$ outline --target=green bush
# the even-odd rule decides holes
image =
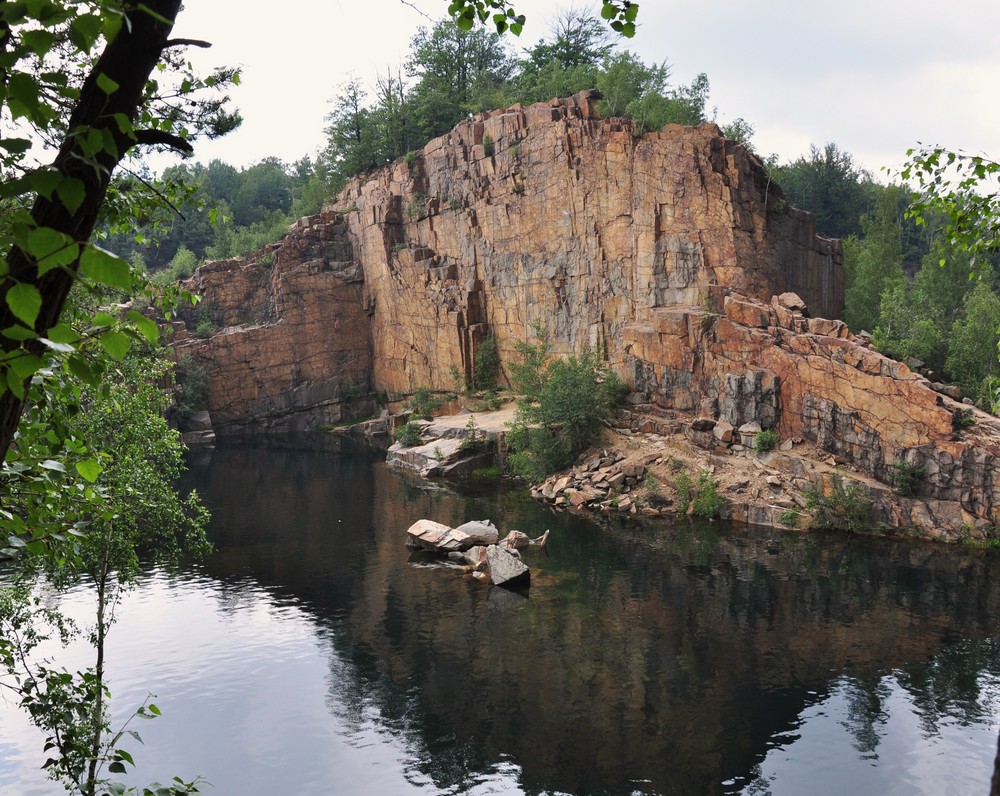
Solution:
[[[652,472],[648,472],[644,479],[643,485],[645,490],[647,503],[651,505],[663,503],[665,499],[660,487],[660,482],[656,475]]]
[[[491,334],[480,343],[474,355],[474,388],[478,390],[491,390],[495,388],[501,363],[498,350],[496,338]]]
[[[492,136],[485,134],[482,139],[485,157],[493,157],[495,153],[495,145]]]
[[[419,423],[411,421],[396,430],[395,435],[398,442],[405,447],[413,447],[421,444],[421,427]]]
[[[508,460],[514,472],[537,481],[550,473],[569,466],[579,454],[595,440],[603,424],[607,422],[620,404],[627,389],[621,379],[601,366],[597,355],[591,351],[562,360],[548,361],[544,339],[539,346],[523,346],[526,360],[513,369],[515,380],[525,392],[518,403],[517,415],[507,439],[511,455]]]
[[[692,483],[690,477],[686,471],[681,470],[674,479],[674,487],[676,491],[678,500],[678,509],[680,513],[686,514],[690,507],[692,494]]]
[[[463,374],[459,370],[456,365],[452,364],[449,369],[449,373],[453,381],[456,397],[460,395],[468,390],[468,384]]]
[[[511,426],[506,438],[509,453],[507,459],[508,467],[514,474],[538,483],[551,473],[569,466],[573,460],[573,453],[567,439],[556,431],[536,426],[530,426],[516,421]]]
[[[924,469],[902,460],[891,465],[892,473],[892,482],[895,493],[903,497],[914,497],[918,494],[920,482],[924,473]]]
[[[487,391],[483,397],[483,401],[487,409],[493,411],[499,410],[503,403],[501,397],[494,391]]]
[[[181,245],[177,250],[171,262],[164,268],[158,271],[151,276],[152,281],[160,285],[169,285],[189,278],[198,266],[199,261],[197,256],[185,246]]]
[[[208,408],[209,384],[206,372],[198,362],[188,355],[184,355],[177,362],[175,368],[175,380],[177,384],[175,414],[178,425],[183,428],[194,413]]]
[[[426,420],[430,420],[433,416],[433,412],[440,408],[443,404],[443,400],[435,395],[428,387],[420,387],[415,392],[410,401],[410,409],[419,417]]]
[[[957,429],[967,428],[975,425],[976,421],[975,414],[970,410],[958,410],[953,415],[952,419],[954,428]]]
[[[780,437],[775,431],[768,429],[756,433],[754,437],[754,450],[759,453],[763,453],[771,451],[775,449],[780,441]]]
[[[797,527],[799,522],[800,514],[796,509],[789,508],[782,512],[780,519],[781,523],[792,528]]]
[[[696,493],[692,503],[692,512],[697,516],[705,518],[712,518],[716,516],[726,501],[718,492],[718,481],[712,477],[708,470],[702,469],[699,474],[698,480],[695,489]]]
[[[521,361],[510,364],[510,371],[514,389],[528,402],[535,402],[539,400],[546,370],[549,359],[549,345],[547,329],[540,322],[535,322],[533,332],[536,340],[534,344],[518,342],[515,347]]]
[[[874,526],[871,517],[872,502],[868,489],[860,483],[855,482],[845,485],[842,478],[835,478],[831,495],[824,495],[815,487],[806,491],[807,504],[806,508],[814,514],[809,527],[816,529],[841,530],[855,532],[869,530]]]

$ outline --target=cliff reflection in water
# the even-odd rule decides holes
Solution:
[[[1000,647],[992,640],[1000,610],[1000,560],[995,554],[931,545],[723,528],[716,525],[600,525],[586,518],[554,513],[513,490],[459,486],[464,495],[402,479],[361,451],[350,455],[223,447],[195,471],[214,514],[214,537],[219,551],[205,568],[221,580],[251,577],[272,592],[293,597],[329,628],[338,659],[331,662],[330,705],[343,718],[375,707],[387,727],[412,745],[413,766],[442,789],[460,793],[481,772],[506,760],[521,767],[520,783],[526,791],[696,793],[726,792],[750,781],[775,741],[798,728],[802,712],[837,691],[851,703],[846,727],[858,755],[877,755],[887,672],[910,696],[929,735],[943,715],[996,725],[997,693],[983,693],[1000,680]],[[533,536],[551,527],[550,549],[526,555],[534,571],[528,600],[454,573],[408,563],[402,532],[420,516],[454,524],[484,516]]]

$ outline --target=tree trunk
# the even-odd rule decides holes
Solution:
[[[67,135],[51,167],[62,175],[80,180],[84,187],[84,200],[73,213],[57,200],[39,196],[32,209],[32,219],[37,227],[54,229],[81,243],[90,241],[113,171],[135,141],[133,137],[121,131],[114,117],[121,113],[135,124],[147,80],[159,60],[181,5],[181,0],[147,0],[145,5],[153,14],[129,5],[129,17],[119,33],[106,47],[84,83],[77,103],[70,118]],[[42,337],[58,322],[79,266],[79,261],[63,269],[58,267],[39,277],[37,261],[15,245],[7,255],[8,277],[0,286],[0,330],[18,322],[6,303],[7,293],[15,283],[34,285],[42,295],[42,306],[35,324],[35,331]],[[12,442],[25,402],[8,389],[0,398],[0,455],[5,455]],[[80,137],[73,132],[90,129],[109,132],[118,147],[115,153],[101,152],[89,160],[81,155]],[[101,74],[119,86],[109,96],[97,83]],[[0,346],[5,350],[16,348],[16,342],[0,337]]]

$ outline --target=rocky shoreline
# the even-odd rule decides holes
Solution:
[[[639,403],[620,412],[614,428],[605,429],[600,446],[583,453],[575,466],[528,487],[532,496],[562,510],[625,514],[646,517],[673,517],[706,513],[702,516],[789,530],[807,530],[818,522],[816,504],[851,489],[865,511],[864,523],[849,528],[853,532],[955,543],[962,542],[986,546],[994,542],[996,529],[979,522],[956,502],[906,496],[802,438],[776,439],[773,450],[759,451],[754,448],[760,425],[750,422],[736,429],[726,422],[659,409]],[[475,469],[497,463],[495,453],[480,451],[470,456],[462,446],[472,428],[479,443],[490,439],[502,452],[504,432],[514,413],[513,404],[492,412],[463,411],[421,422],[421,444],[409,448],[395,442],[387,453],[388,465],[430,477],[467,477]],[[713,497],[707,506],[697,502],[699,481],[711,486]],[[380,430],[387,432],[394,419],[386,417]]]

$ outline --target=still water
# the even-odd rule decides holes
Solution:
[[[213,557],[180,573],[150,572],[120,606],[109,650],[113,702],[123,719],[152,692],[164,717],[143,724],[137,782],[202,775],[207,793],[244,796],[295,794],[986,794],[1000,725],[1000,554],[942,546],[728,528],[717,524],[605,522],[551,511],[515,490],[487,486],[426,484],[391,473],[372,453],[227,447],[193,457],[191,478],[213,511]],[[485,516],[534,536],[550,527],[549,547],[525,554],[534,574],[527,596],[486,586],[457,572],[412,559],[402,540],[406,527],[421,516],[452,524]],[[0,704],[0,794],[61,793],[39,771],[41,739],[12,706]],[[86,617],[88,595],[79,590],[63,600],[70,612]]]

